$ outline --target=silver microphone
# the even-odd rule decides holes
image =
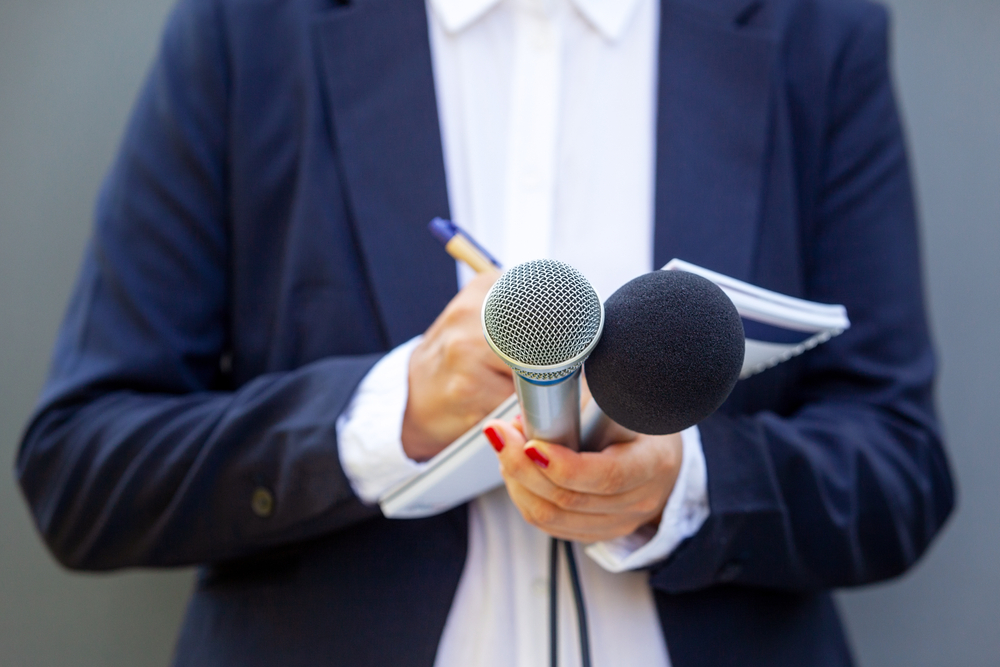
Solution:
[[[483,331],[488,344],[513,371],[527,438],[562,444],[575,450],[580,449],[580,368],[600,338],[604,323],[604,309],[598,294],[582,274],[567,264],[553,260],[535,260],[512,267],[500,277],[487,294],[482,311]]]

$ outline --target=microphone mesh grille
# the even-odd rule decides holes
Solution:
[[[581,273],[565,263],[546,259],[527,262],[511,268],[500,277],[487,296],[484,311],[485,328],[492,341],[504,354],[522,364],[533,366],[553,366],[565,363],[585,351],[601,329],[602,307],[597,293]],[[576,369],[568,369],[556,375],[567,374]]]

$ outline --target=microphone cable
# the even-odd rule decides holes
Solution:
[[[560,543],[564,546],[574,599],[577,618],[582,667],[591,667],[589,636],[585,604],[572,542],[560,540],[552,536],[550,543],[550,555],[549,564],[550,586],[549,622],[550,634],[550,661],[551,667],[558,667],[558,592],[559,548]]]

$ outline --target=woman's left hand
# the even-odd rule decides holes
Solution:
[[[680,433],[661,436],[640,435],[633,441],[613,444],[599,452],[575,452],[563,446],[536,440],[527,441],[521,430],[515,425],[494,419],[485,426],[484,432],[498,453],[502,475],[511,499],[528,522],[554,537],[586,543],[602,541],[630,534],[645,524],[658,522],[679,473],[683,451]]]

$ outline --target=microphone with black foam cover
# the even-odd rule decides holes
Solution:
[[[557,443],[578,451],[580,442],[580,369],[600,338],[604,323],[604,309],[596,291],[581,273],[567,264],[553,260],[533,260],[510,268],[494,284],[486,296],[482,311],[483,332],[489,345],[512,370],[527,438]]]
[[[687,272],[661,270],[642,275],[623,285],[605,303],[605,321],[603,335],[586,362],[585,371],[589,388],[596,403],[607,416],[624,427],[644,434],[665,434],[678,432],[698,423],[714,412],[727,398],[738,380],[745,351],[744,332],[740,316],[732,302],[718,286],[703,277]]]

